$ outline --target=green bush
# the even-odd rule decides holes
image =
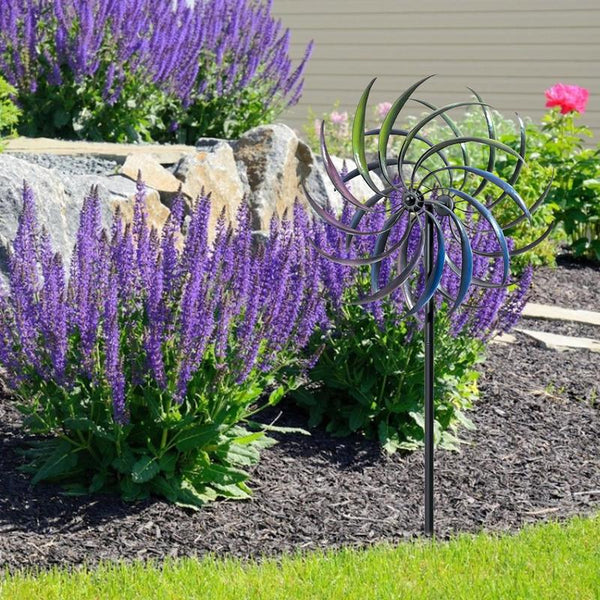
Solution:
[[[24,110],[19,132],[25,135],[124,142],[154,141],[195,143],[201,136],[237,137],[252,126],[270,122],[287,107],[296,104],[302,93],[303,72],[312,50],[312,42],[306,49],[303,59],[295,66],[290,58],[290,33],[271,13],[271,3],[260,0],[195,0],[98,0],[87,2],[79,0],[16,0],[0,3],[0,71],[16,89],[19,104]]]
[[[251,212],[247,206],[241,207],[235,232],[220,218],[214,242],[208,242],[210,198],[200,198],[187,225],[187,235],[182,249],[183,197],[176,198],[161,238],[148,222],[143,186],[139,184],[132,225],[116,220],[110,234],[102,228],[99,197],[95,191],[85,200],[68,278],[60,255],[52,252],[49,237],[37,220],[32,190],[25,187],[23,211],[9,261],[9,286],[0,290],[0,362],[2,377],[18,400],[28,431],[42,436],[24,451],[32,482],[49,481],[60,483],[71,493],[117,492],[126,500],[141,499],[153,494],[192,508],[219,497],[246,498],[250,493],[247,468],[259,461],[260,451],[274,443],[268,432],[279,428],[254,422],[253,415],[266,405],[275,404],[295,383],[291,370],[303,367],[301,354],[323,310],[314,250],[304,245],[289,223],[275,223],[260,248],[253,245]]]
[[[0,151],[4,149],[3,136],[13,133],[15,127],[19,120],[21,112],[15,105],[12,98],[14,97],[15,89],[7,83],[5,79],[0,76]]]
[[[578,112],[561,113],[558,107],[549,111],[543,118],[541,127],[529,125],[527,129],[529,150],[529,162],[536,169],[530,177],[524,177],[536,194],[543,185],[542,180],[536,180],[536,171],[543,174],[554,172],[554,183],[547,200],[550,206],[555,207],[555,217],[562,227],[571,251],[577,256],[586,256],[600,261],[600,146],[594,148],[586,147],[586,142],[593,135],[590,129],[575,123],[580,116]],[[508,138],[504,140],[514,145],[517,140]]]
[[[311,386],[292,392],[297,403],[309,412],[309,426],[315,426],[325,422],[327,431],[339,437],[358,431],[370,438],[379,440],[385,450],[392,453],[399,449],[412,450],[423,444],[424,433],[423,410],[423,339],[405,322],[397,322],[398,310],[388,303],[384,309],[386,319],[379,324],[373,313],[355,305],[344,305],[336,322],[336,330],[321,341],[323,350],[318,362],[310,374]],[[478,397],[476,363],[483,359],[483,344],[481,340],[465,335],[452,336],[448,315],[441,310],[436,316],[435,421],[435,443],[444,448],[457,449],[459,441],[456,435],[459,424],[472,428],[472,424],[464,413]]]
[[[395,290],[390,296],[365,306],[354,302],[371,289],[371,272],[368,267],[352,267],[335,263],[323,256],[322,267],[330,325],[325,333],[316,333],[312,341],[314,354],[321,352],[315,365],[308,373],[308,384],[292,393],[299,405],[308,410],[311,425],[324,423],[328,431],[341,436],[357,431],[379,440],[386,450],[413,449],[423,442],[423,337],[419,331],[423,323],[422,313],[406,321],[402,316],[408,311],[403,290]],[[436,357],[435,393],[436,443],[446,448],[456,448],[459,441],[456,435],[459,425],[471,425],[464,413],[478,396],[476,363],[483,359],[484,343],[495,333],[509,330],[519,317],[531,279],[532,270],[529,266],[518,285],[509,290],[505,287],[471,288],[464,305],[450,314],[438,294],[435,333]],[[315,243],[328,255],[345,248],[346,233],[328,224],[322,234],[316,236]],[[503,267],[501,260],[478,257],[473,266],[474,277],[483,278],[496,284],[502,281]],[[353,259],[373,254],[376,241],[366,234],[348,248],[343,257]],[[420,297],[425,281],[424,265],[419,262],[409,283],[414,297]],[[385,217],[381,211],[366,215],[361,225],[364,232],[381,230]],[[409,218],[405,213],[391,230],[388,242],[391,248],[399,242],[408,224]],[[458,290],[461,276],[446,267],[442,273],[440,285],[447,290]],[[394,254],[380,261],[380,284],[393,275],[397,258]],[[416,252],[420,235],[415,227],[407,240],[408,255]],[[448,243],[447,254],[456,265],[461,258],[460,244]],[[483,219],[473,224],[472,237],[485,235],[487,224]],[[344,226],[350,225],[352,210],[345,210],[340,217]],[[447,239],[451,238],[450,225],[445,220],[440,225]],[[400,199],[393,193],[388,201],[392,206]]]

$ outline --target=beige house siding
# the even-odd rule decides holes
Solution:
[[[309,106],[319,115],[330,110],[337,99],[343,110],[353,110],[362,91],[373,76],[378,77],[371,95],[372,102],[392,101],[411,83],[429,74],[438,74],[425,87],[421,96],[439,104],[468,98],[467,86],[477,90],[485,100],[508,116],[515,112],[537,119],[544,113],[544,90],[557,82],[575,84],[588,88],[591,93],[587,111],[581,121],[593,128],[596,136],[600,137],[600,0],[421,0],[409,2],[405,0],[274,0],[273,11],[292,32],[292,57],[300,58],[308,41],[314,39],[315,49],[307,70],[303,99],[281,119],[299,130],[306,122]]]

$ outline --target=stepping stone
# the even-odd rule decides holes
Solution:
[[[535,318],[553,320],[571,321],[576,322],[600,326],[600,312],[591,311],[587,310],[569,309],[556,306],[533,303],[527,303],[521,315],[526,318]]]
[[[572,349],[585,349],[593,352],[600,353],[600,341],[589,338],[568,336],[519,328],[515,328],[515,330],[542,343],[546,348],[561,351]]]
[[[507,333],[504,333],[497,335],[490,340],[491,343],[507,344],[511,344],[516,342],[516,338],[513,334]]]

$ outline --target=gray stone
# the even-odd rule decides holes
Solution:
[[[570,336],[519,328],[515,328],[515,330],[536,340],[542,344],[545,348],[561,351],[572,349],[585,349],[595,353],[600,353],[600,341],[590,338]]]
[[[72,175],[68,177],[53,169],[47,169],[23,160],[18,159],[6,154],[0,154],[0,273],[5,274],[7,269],[8,249],[16,233],[19,216],[22,210],[22,193],[25,180],[34,193],[39,223],[48,230],[55,250],[61,253],[67,264],[70,259],[79,223],[79,215],[84,199],[93,185],[97,186],[101,202],[101,213],[103,225],[108,228],[112,222],[113,211],[119,206],[125,220],[131,220],[133,213],[133,203],[137,184],[124,176],[86,175]],[[162,205],[157,190],[148,189],[146,196],[146,205],[148,210],[150,223],[158,228],[162,227],[169,214],[169,209]]]
[[[527,303],[523,311],[522,316],[528,318],[538,318],[552,320],[558,320],[576,322],[600,326],[600,313],[593,311],[577,309],[570,309],[557,306],[539,304],[535,303]]]
[[[306,185],[307,189],[316,202],[324,206],[328,200],[326,184],[322,170],[318,168],[315,158],[309,147],[296,136],[292,129],[281,123],[256,127],[249,131],[232,145],[241,178],[246,186],[246,196],[252,208],[256,228],[263,231],[268,229],[272,214],[282,215],[286,210],[290,211],[297,197],[302,203],[307,203],[302,184]]]
[[[180,160],[174,172],[174,176],[182,183],[182,192],[193,202],[201,193],[210,194],[211,202],[211,212],[209,224],[209,230],[213,232],[215,223],[224,208],[227,220],[233,221],[244,198],[244,187],[239,175],[233,151],[228,141],[208,139],[206,144],[199,144],[196,152],[187,155]]]

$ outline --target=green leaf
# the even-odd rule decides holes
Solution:
[[[272,406],[277,404],[284,396],[286,392],[286,388],[284,386],[280,386],[270,393],[268,400],[268,404]]]
[[[200,486],[196,487],[193,483],[186,479],[183,479],[180,484],[177,496],[176,504],[178,505],[196,510],[201,507],[210,502],[216,500],[217,494],[212,488],[205,486]]]
[[[64,419],[64,423],[65,427],[69,430],[76,431],[87,432],[95,428],[95,424],[91,419],[80,417],[82,418],[68,418]]]
[[[148,455],[143,455],[133,466],[131,474],[132,480],[135,483],[141,484],[149,481],[159,472],[160,468],[157,459]]]
[[[184,430],[176,439],[176,448],[181,451],[186,451],[201,448],[218,438],[219,434],[219,426],[215,424],[203,424]]]
[[[352,431],[356,431],[363,427],[368,419],[368,415],[361,406],[357,406],[350,412],[348,425]]]
[[[175,482],[171,482],[161,475],[156,475],[150,483],[151,490],[158,495],[164,497],[171,502],[176,502],[179,494],[179,489]]]
[[[233,443],[231,444],[219,449],[216,454],[219,459],[223,462],[226,463],[248,466],[258,463],[260,456],[258,449],[254,446],[240,445]]]
[[[202,468],[194,478],[194,481],[198,483],[207,484],[216,483],[220,485],[227,485],[239,483],[246,480],[248,478],[248,474],[241,470],[227,466],[215,464],[208,465],[209,466]]]
[[[59,109],[54,112],[53,119],[53,123],[56,128],[59,129],[63,127],[68,124],[70,120],[70,116],[67,112],[62,109]]]
[[[148,493],[140,484],[134,483],[130,477],[127,477],[121,480],[120,485],[121,493],[123,500],[128,501],[132,501],[146,497]]]
[[[130,474],[136,461],[136,458],[129,448],[126,448],[121,455],[117,457],[112,461],[111,466],[116,469],[119,473],[124,474]]]
[[[169,473],[174,473],[178,458],[178,454],[174,452],[170,452],[165,454],[160,458],[159,463],[159,469],[164,472]]]
[[[99,491],[105,486],[107,473],[103,470],[102,472],[96,473],[92,479],[89,489],[89,493],[91,494]]]
[[[77,463],[77,456],[74,448],[69,442],[63,441],[58,444],[56,448],[33,477],[32,484],[34,485],[41,481],[58,477],[70,471]]]
[[[251,492],[249,488],[243,484],[238,484],[222,485],[214,483],[213,486],[217,493],[222,496],[227,498],[234,499],[247,499],[251,497]]]

